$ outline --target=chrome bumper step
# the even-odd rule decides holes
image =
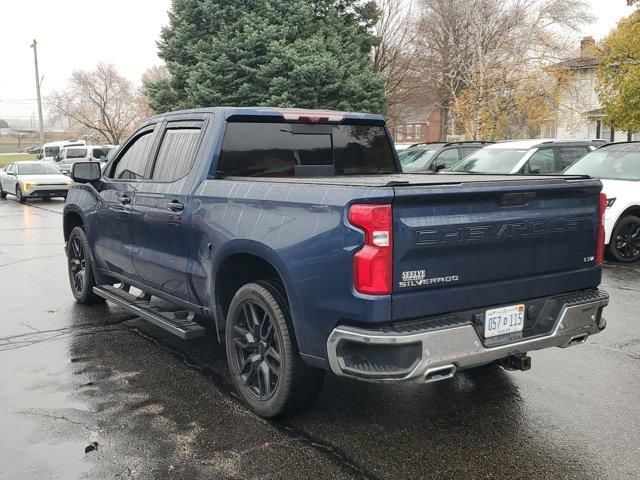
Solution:
[[[372,330],[346,326],[335,327],[327,342],[327,352],[331,370],[338,375],[374,382],[389,382],[407,380],[429,382],[453,377],[457,371],[487,364],[514,355],[519,355],[530,351],[552,347],[564,348],[584,343],[590,335],[597,334],[607,325],[601,317],[602,310],[610,301],[606,292],[594,289],[550,298],[562,305],[551,329],[546,333],[490,345],[485,345],[473,324],[453,315],[432,321],[424,321]],[[370,356],[385,364],[385,368],[379,368],[362,359]],[[396,360],[395,368],[388,367],[392,354]]]

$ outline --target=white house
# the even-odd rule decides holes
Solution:
[[[558,104],[554,113],[555,118],[550,127],[550,134],[556,138],[569,139],[604,139],[610,141],[623,141],[628,139],[627,132],[616,131],[605,123],[602,108],[596,93],[596,69],[598,62],[594,55],[595,42],[593,37],[586,37],[581,40],[579,57],[570,59],[553,65],[553,69],[558,73],[560,89]],[[636,133],[631,137],[635,140],[640,140],[640,134]]]

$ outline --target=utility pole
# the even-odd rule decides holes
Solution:
[[[44,130],[42,108],[41,96],[40,87],[40,78],[38,68],[37,45],[36,39],[34,39],[31,48],[33,48],[34,52],[35,75],[36,83],[37,101],[39,118],[39,122],[40,140],[41,144],[45,144]]]

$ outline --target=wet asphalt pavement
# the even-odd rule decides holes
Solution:
[[[374,385],[328,376],[319,399],[307,413],[280,421],[266,421],[252,414],[235,395],[226,368],[224,349],[210,337],[190,342],[177,340],[110,304],[88,307],[76,305],[68,287],[61,226],[62,201],[34,202],[23,207],[10,198],[0,202],[0,479],[155,478],[188,479],[213,478],[345,478],[636,479],[640,477],[640,266],[607,265],[603,285],[612,298],[605,312],[609,328],[579,347],[532,352],[533,368],[528,372],[506,372],[494,367],[459,374],[454,380],[428,385]]]

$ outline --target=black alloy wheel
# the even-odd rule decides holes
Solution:
[[[67,244],[68,269],[70,286],[74,297],[80,304],[90,304],[104,302],[104,299],[98,296],[93,292],[93,288],[96,284],[93,273],[88,242],[84,230],[80,227],[75,227],[70,234]]]
[[[618,261],[627,263],[634,262],[640,259],[640,218],[633,216],[627,216],[620,220],[614,229],[612,235],[609,248],[611,255]]]
[[[234,384],[241,397],[258,415],[269,418],[304,409],[309,406],[318,395],[324,379],[324,371],[303,362],[297,347],[289,306],[284,288],[280,282],[273,280],[262,280],[246,284],[239,288],[233,297],[229,306],[226,320],[225,337],[228,362]]]
[[[232,338],[235,350],[235,366],[241,380],[248,391],[258,400],[265,401],[272,397],[277,387],[281,372],[281,353],[282,349],[280,336],[276,332],[274,322],[267,308],[254,299],[248,299],[241,303],[233,321],[233,327]]]
[[[86,260],[83,246],[79,236],[74,236],[70,241],[68,246],[69,250],[68,256],[71,285],[76,295],[81,295],[85,288],[86,280]]]

